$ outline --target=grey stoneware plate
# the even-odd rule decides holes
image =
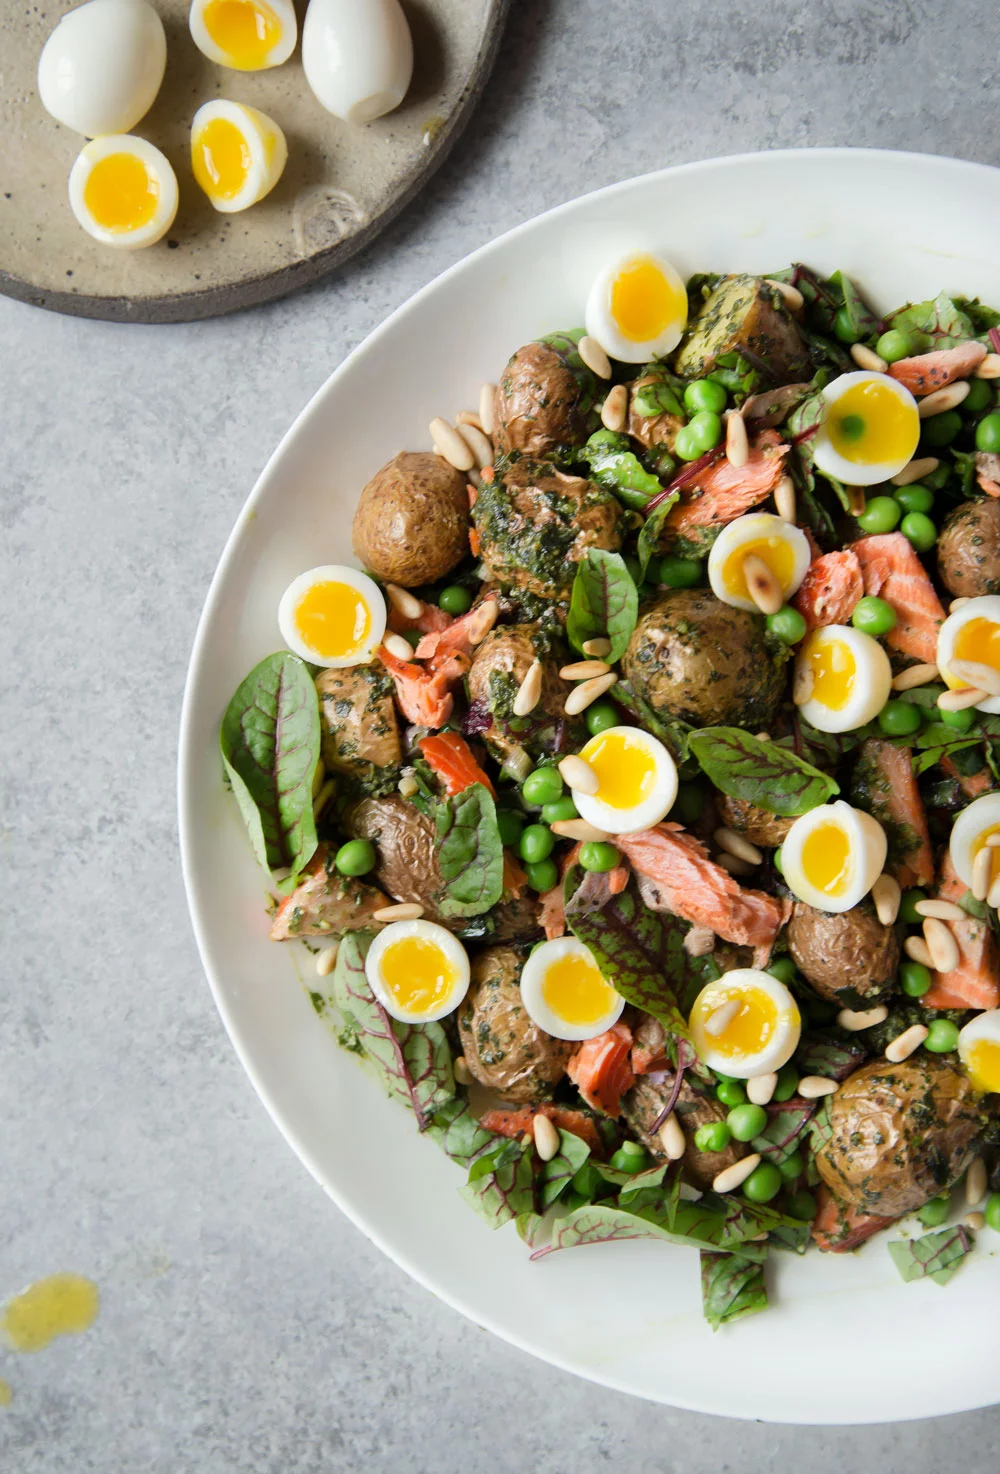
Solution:
[[[49,7],[28,7],[20,0],[0,0],[0,276],[0,292],[34,305],[79,316],[150,323],[194,320],[273,300],[328,273],[374,239],[431,177],[457,139],[488,80],[511,0],[402,0],[414,38],[414,73],[410,91],[399,109],[365,127],[352,127],[324,111],[304,80],[299,46],[288,63],[264,72],[244,73],[216,66],[198,51],[187,28],[188,0],[153,0],[166,29],[168,54],[164,82],[152,109],[133,131],[160,147],[175,168],[180,188],[179,214],[164,240],[146,249],[118,252],[91,239],[76,223],[66,195],[69,170],[84,140],[48,116],[37,95],[36,76],[39,53],[58,20],[75,5],[66,0]],[[289,141],[289,159],[281,181],[265,200],[240,215],[217,214],[195,183],[190,166],[189,128],[199,105],[218,96],[256,106],[279,121]],[[305,3],[296,3],[301,31]]]

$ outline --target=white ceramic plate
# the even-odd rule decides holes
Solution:
[[[281,644],[274,616],[282,589],[306,565],[350,558],[350,517],[362,484],[397,449],[427,447],[427,422],[475,402],[481,381],[496,378],[510,352],[541,333],[579,324],[589,280],[610,249],[639,240],[661,245],[684,275],[701,269],[767,271],[797,258],[825,271],[843,267],[883,307],[949,290],[1000,303],[1000,174],[986,167],[916,155],[835,150],[761,154],[683,166],[605,189],[527,223],[455,266],[399,310],[340,366],[296,421],[260,477],[225,549],[198,629],[180,732],[180,829],[188,897],[204,965],[233,1044],[264,1103],[292,1147],[341,1209],[405,1270],[470,1318],[537,1356],[606,1385],[670,1404],[731,1416],[792,1422],[846,1423],[914,1418],[968,1409],[1000,1400],[999,1238],[989,1233],[951,1285],[899,1282],[882,1239],[855,1256],[780,1255],[770,1311],[714,1336],[701,1321],[697,1253],[644,1241],[559,1253],[533,1265],[511,1226],[494,1235],[456,1194],[463,1175],[337,1044],[314,1013],[290,949],[268,943],[263,888],[235,807],[222,789],[216,732],[228,697],[254,662]],[[393,1162],[393,1173],[369,1171],[374,1160]]]

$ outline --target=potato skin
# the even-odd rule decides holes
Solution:
[[[344,777],[343,790],[349,793],[376,795],[391,791],[399,780],[401,749],[391,678],[380,664],[368,664],[340,669],[326,669],[318,675],[315,682],[320,701],[323,758],[327,769]]]
[[[566,1064],[575,1047],[571,1042],[554,1039],[535,1025],[523,1005],[518,984],[522,958],[514,947],[497,946],[484,949],[472,960],[470,988],[458,1012],[458,1028],[466,1062],[474,1078],[512,1104],[532,1104],[551,1098],[554,1085],[565,1075]]]
[[[781,845],[794,822],[794,818],[776,815],[749,802],[732,796],[719,794],[716,799],[718,816],[721,823],[747,838],[751,843],[766,847],[777,847]]]
[[[270,932],[271,941],[281,941],[311,936],[335,938],[349,931],[365,928],[380,929],[381,923],[373,920],[372,913],[387,904],[387,898],[379,889],[360,878],[342,876],[335,868],[335,848],[320,843],[295,889],[278,908],[274,916]]]
[[[570,367],[575,354],[575,345],[569,337],[556,336],[559,347],[538,340],[518,349],[506,366],[496,391],[495,404],[496,427],[493,441],[499,454],[518,451],[534,457],[546,456],[558,447],[583,444],[592,428],[594,387],[593,377],[583,367]]]
[[[975,1091],[965,1075],[943,1057],[920,1051],[898,1065],[881,1059],[868,1063],[848,1078],[829,1102],[831,1135],[815,1155],[820,1176],[839,1200],[863,1212],[894,1218],[918,1209],[955,1181],[970,1162],[983,1121]]]
[[[899,964],[900,948],[896,932],[879,921],[870,902],[866,901],[842,913],[827,913],[796,900],[786,931],[789,953],[818,996],[828,1001],[850,1009],[863,1009],[873,1006],[887,990]]]
[[[428,919],[444,923],[438,908],[445,889],[437,858],[437,833],[433,822],[399,794],[364,799],[346,810],[343,819],[345,829],[352,837],[369,839],[375,845],[377,862],[371,878],[395,901],[421,903]]]
[[[740,274],[723,277],[703,303],[675,357],[674,364],[677,373],[688,378],[702,378],[717,366],[719,358],[736,351],[761,374],[768,384],[781,385],[809,377],[810,362],[807,343],[779,292],[760,278]]]
[[[468,551],[469,503],[465,477],[440,456],[427,452],[401,452],[377,472],[363,489],[355,512],[352,537],[355,554],[381,579],[408,587],[434,582],[449,572]]]
[[[767,647],[763,617],[725,605],[706,589],[683,589],[662,594],[642,611],[622,662],[623,673],[636,692],[656,711],[675,716],[695,726],[738,725],[753,730],[769,728],[784,686],[784,672]]]
[[[727,1108],[713,1098],[699,1093],[684,1079],[675,1109],[678,1120],[684,1130],[687,1143],[683,1163],[688,1176],[699,1187],[708,1188],[717,1174],[741,1159],[748,1151],[748,1147],[734,1139],[722,1152],[701,1152],[694,1146],[694,1135],[699,1126],[725,1120]],[[632,1131],[657,1159],[664,1160],[665,1154],[659,1137],[650,1134],[650,1129],[667,1103],[672,1092],[670,1083],[658,1083],[646,1076],[638,1076],[634,1085],[622,1098],[623,1113]]]
[[[480,705],[493,715],[493,726],[481,734],[492,755],[502,763],[519,746],[534,756],[538,756],[546,747],[546,736],[552,733],[555,723],[566,720],[562,710],[571,685],[558,676],[559,657],[552,654],[550,642],[537,623],[495,627],[477,647],[467,678],[469,702]],[[504,724],[511,716],[510,705],[529,668],[537,658],[543,663],[542,693],[530,719],[521,719],[520,730],[507,730]]]
[[[988,498],[965,502],[949,514],[941,530],[936,549],[939,575],[946,588],[956,597],[971,597],[1000,594],[1000,501]]]

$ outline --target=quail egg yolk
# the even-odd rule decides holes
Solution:
[[[410,1014],[430,1013],[446,1001],[456,981],[455,968],[440,947],[423,937],[412,936],[400,939],[386,948],[380,960],[379,970],[384,984],[402,1010]]]
[[[982,830],[973,843],[972,848],[972,856],[973,862],[980,850],[987,845],[987,841],[994,836],[1000,837],[1000,825],[994,825]],[[1000,876],[1000,844],[995,844],[991,847],[993,855],[990,876],[990,884]]]
[[[783,590],[791,587],[795,576],[795,559],[794,550],[785,539],[775,536],[745,542],[731,554],[724,564],[723,579],[726,588],[733,597],[748,599],[750,595],[744,570],[744,559],[750,555],[755,555],[763,561],[778,581]]]
[[[821,642],[812,642],[806,653],[806,659],[813,678],[812,699],[833,711],[842,710],[851,698],[857,670],[855,657],[846,643],[836,640],[826,640]]]
[[[585,1026],[601,1019],[611,1010],[615,1001],[615,993],[591,960],[577,953],[571,953],[552,962],[546,970],[541,989],[544,1002],[553,1013],[567,1024]]]
[[[1000,670],[1000,625],[988,619],[974,617],[956,631],[952,659],[977,662]],[[968,684],[954,677],[947,683],[952,686],[963,686]]]
[[[711,1039],[714,1051],[731,1058],[751,1058],[757,1055],[767,1046],[777,1026],[779,1009],[775,1001],[761,989],[742,988],[727,994],[719,990],[712,998],[713,1013],[732,999],[740,1003],[740,1009],[721,1034]]]
[[[269,7],[258,0],[209,0],[203,11],[204,25],[213,42],[228,55],[230,62],[236,69],[255,70],[264,67],[268,56],[280,39],[281,27],[277,17]]]
[[[853,464],[864,465],[893,462],[911,453],[914,430],[914,411],[888,385],[870,380],[851,387],[838,397],[830,409],[827,430],[832,446],[843,459]]]
[[[367,603],[356,589],[345,583],[329,581],[311,584],[295,607],[294,620],[296,630],[305,644],[323,659],[338,659],[350,656],[364,641],[369,631],[371,617]]]
[[[111,153],[94,163],[84,185],[84,203],[94,221],[103,229],[115,232],[135,231],[148,224],[155,212],[159,197],[159,190],[156,180],[148,171],[142,159],[131,153]]]
[[[611,808],[624,810],[636,807],[651,795],[656,781],[656,761],[645,745],[621,733],[610,733],[592,740],[583,750],[581,755],[598,777],[599,787],[596,797]]]
[[[972,1084],[979,1090],[985,1093],[1000,1093],[1000,1043],[994,1040],[980,1039],[970,1046],[965,1056],[966,1069]]]
[[[612,281],[610,296],[610,312],[618,329],[627,340],[637,343],[654,340],[674,323],[686,319],[687,303],[651,257],[636,257],[623,266]]]
[[[243,189],[251,164],[250,148],[239,128],[225,118],[214,118],[199,132],[193,152],[193,170],[199,186],[211,197],[231,199]]]
[[[831,898],[841,896],[853,877],[850,839],[845,830],[837,824],[825,823],[817,825],[807,836],[802,845],[801,864],[802,872],[809,883]]]

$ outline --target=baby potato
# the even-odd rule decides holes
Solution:
[[[469,503],[465,477],[440,456],[429,452],[400,452],[376,473],[363,489],[355,513],[352,536],[354,552],[377,577],[407,588],[435,582],[453,569],[469,550]]]

